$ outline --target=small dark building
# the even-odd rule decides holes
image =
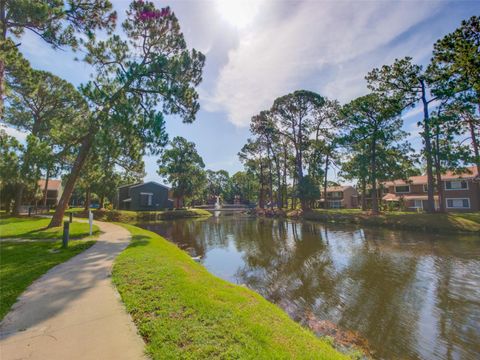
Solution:
[[[151,181],[150,182],[126,185],[119,187],[118,192],[118,209],[122,210],[143,211],[155,211],[173,207],[173,201],[168,199],[170,190],[167,186]]]

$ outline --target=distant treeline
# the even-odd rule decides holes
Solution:
[[[271,108],[252,117],[250,128],[252,135],[239,154],[247,172],[257,181],[259,206],[263,207],[267,201],[270,206],[285,207],[299,201],[303,209],[311,208],[320,197],[320,189],[326,192],[329,174],[333,168],[338,169],[340,178],[358,183],[359,190],[371,197],[371,210],[378,213],[379,207],[378,185],[389,180],[404,179],[424,171],[428,178],[428,212],[434,212],[434,193],[438,191],[441,206],[444,206],[442,186],[438,186],[441,174],[448,170],[459,171],[472,163],[480,168],[480,160],[478,144],[480,125],[480,31],[479,17],[473,16],[452,33],[437,41],[434,46],[432,59],[426,67],[415,64],[410,57],[395,60],[393,64],[374,69],[364,77],[371,92],[342,106],[336,100],[328,99],[311,91],[299,90],[276,99]],[[421,111],[421,120],[418,124],[423,145],[420,153],[415,153],[407,139],[412,135],[402,130],[403,123],[402,114],[417,106]]]

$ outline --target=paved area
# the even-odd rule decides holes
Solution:
[[[118,225],[108,223],[96,222],[102,232],[97,243],[84,252],[53,268],[29,287],[21,296],[11,310],[0,324],[0,360],[35,359],[61,360],[89,359],[146,359],[143,352],[144,344],[135,327],[110,279],[114,258],[130,243],[130,233]]]

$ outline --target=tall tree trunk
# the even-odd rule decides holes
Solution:
[[[25,186],[23,183],[19,183],[17,187],[17,190],[15,194],[15,199],[13,215],[19,215],[21,211],[22,202],[23,198],[23,194],[24,192]]]
[[[51,221],[48,227],[56,227],[61,225],[62,223],[65,211],[67,208],[77,180],[89,153],[92,146],[94,134],[91,131],[83,140],[79,152],[75,161],[72,168],[70,175],[69,175],[63,192]]]
[[[441,168],[438,159],[436,159],[436,177],[438,193],[439,203],[439,212],[445,212],[444,192],[444,189],[442,185],[441,172]]]
[[[263,161],[264,160],[260,159],[260,186],[259,203],[259,207],[262,209],[264,209],[265,205],[264,192],[264,176]]]
[[[46,208],[47,206],[48,189],[49,177],[49,169],[47,169],[46,174],[44,190],[43,207]]]
[[[298,149],[296,156],[296,168],[297,186],[301,184],[303,179],[303,174],[302,159],[300,151]],[[303,191],[298,191],[298,195],[300,202],[302,210],[304,210],[306,207]]]
[[[434,157],[435,167],[435,172],[438,192],[439,204],[439,211],[443,213],[445,210],[444,193],[444,189],[442,185],[441,171],[440,150],[440,129],[437,124],[436,131],[436,140],[434,145],[435,147],[435,153]]]
[[[295,177],[292,182],[291,202],[291,206],[292,210],[297,208],[297,198],[293,190],[295,189],[297,185]]]
[[[267,151],[267,157],[269,173],[269,192],[270,208],[273,209],[273,175],[272,162],[270,158],[270,149],[268,146]]]
[[[302,118],[300,117],[298,125],[298,134],[296,135],[296,139],[294,143],[295,151],[295,164],[296,170],[297,186],[303,183],[303,162],[302,145],[303,137]],[[303,192],[304,191],[299,191],[298,193],[302,210],[306,210],[307,206]]]
[[[0,58],[0,118],[3,118],[4,106],[4,100],[3,100],[5,92],[4,84],[5,70],[5,64]]]
[[[0,0],[0,22],[1,26],[0,31],[0,51],[5,51],[6,49],[2,48],[7,45],[5,44],[7,28],[6,25],[6,0]],[[3,100],[5,92],[5,64],[0,58],[0,118],[3,118],[4,104]]]
[[[277,162],[276,166],[277,170],[277,198],[278,204],[276,205],[280,208],[283,208],[284,206],[283,198],[282,181],[280,170],[280,164]]]
[[[20,174],[21,179],[17,186],[15,198],[15,203],[14,212],[15,216],[20,214],[21,207],[26,186],[24,182],[23,183],[24,179],[28,179],[30,170],[31,172],[31,167],[35,165],[31,164],[30,157],[31,148],[27,147],[23,159],[23,163],[21,167]]]
[[[298,134],[296,142],[294,144],[296,152],[296,160],[297,180],[299,184],[303,178],[303,166],[302,145],[302,124],[301,119],[300,119],[298,127]]]
[[[477,137],[473,116],[469,116],[468,119],[468,123],[470,131],[472,141],[472,145],[474,152],[477,171],[478,176],[480,176],[480,157],[479,146],[478,142]],[[479,106],[479,114],[480,112],[480,104]]]
[[[99,201],[99,207],[100,209],[104,209],[105,196],[103,195],[101,195]]]
[[[379,212],[378,202],[377,183],[377,178],[376,174],[377,168],[376,160],[377,162],[376,155],[376,141],[375,136],[372,141],[371,158],[371,176],[372,198],[372,213],[376,216]]]
[[[324,209],[328,209],[327,193],[328,183],[328,179],[329,161],[330,161],[329,156],[329,152],[327,152],[327,154],[325,164],[324,185],[323,183],[324,197]]]
[[[277,155],[273,155],[273,159],[274,159],[276,173],[277,179],[277,192],[276,196],[277,200],[277,207],[279,208],[283,208],[283,200],[281,178],[280,162],[278,157],[278,153]]]
[[[6,4],[7,0],[0,0],[0,22],[1,26],[0,31],[0,41],[5,41],[6,39],[6,34],[7,30],[6,23]]]
[[[286,208],[287,207],[288,209],[288,193],[287,176],[288,158],[288,154],[287,147],[283,145],[284,155],[283,153],[284,158],[283,171],[283,189],[282,194],[283,200],[282,200]]]
[[[428,102],[426,99],[426,86],[423,80],[421,82],[422,94],[421,98],[422,100],[424,116],[423,125],[424,123],[424,128],[423,135],[425,144],[424,145],[425,154],[427,165],[427,181],[428,185],[427,194],[428,199],[427,202],[427,212],[431,213],[435,212],[434,201],[434,184],[433,165],[432,156],[431,141],[430,126],[429,115]]]
[[[5,210],[6,214],[10,214],[11,210],[11,199],[9,196],[6,200],[5,205]]]
[[[366,195],[366,180],[367,179],[363,178],[361,180],[361,192],[362,190],[361,203],[362,211],[366,211],[367,210]]]

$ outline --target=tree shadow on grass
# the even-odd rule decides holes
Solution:
[[[134,235],[133,234],[131,244],[130,242],[129,247],[133,247],[144,246],[148,245],[148,244],[151,240],[151,238],[147,236],[141,235]]]
[[[62,232],[54,231],[47,233],[41,233],[49,229],[47,226],[41,228],[32,230],[19,234],[15,234],[15,236],[11,236],[8,238],[25,238],[35,240],[35,239],[42,240],[53,240],[51,239],[57,240],[62,239],[63,235],[63,230]],[[89,236],[89,231],[69,236],[70,239],[80,239]],[[100,230],[96,230],[92,232],[92,236],[96,236],[101,234]]]
[[[88,298],[87,292],[104,288],[96,286],[100,282],[110,283],[111,270],[114,259],[119,253],[125,249],[129,242],[125,241],[117,242],[99,241],[91,247],[73,258],[52,268],[29,286],[22,294],[6,316],[0,323],[0,340],[4,340],[16,334],[20,331],[35,331],[41,324],[71,307],[78,309],[85,308],[85,321],[89,321],[88,317],[91,312],[90,308],[94,306]],[[76,320],[69,319],[69,312],[61,315],[65,317],[67,322]]]

